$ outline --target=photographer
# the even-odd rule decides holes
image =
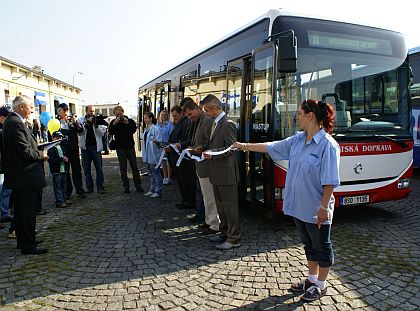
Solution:
[[[102,138],[106,130],[106,123],[103,118],[95,117],[94,113],[94,109],[92,105],[88,105],[86,108],[86,116],[79,118],[78,122],[82,125],[82,131],[79,135],[79,144],[81,149],[84,172],[87,191],[89,193],[93,192],[94,185],[91,173],[91,163],[93,162],[96,172],[96,177],[97,191],[101,194],[105,193],[104,184],[104,177],[102,169],[102,161],[101,152],[103,149]]]
[[[83,187],[81,168],[79,152],[78,133],[83,132],[83,128],[77,121],[77,116],[74,114],[70,116],[68,115],[69,109],[67,104],[62,103],[57,106],[57,112],[60,122],[61,132],[66,139],[61,142],[61,146],[68,158],[68,162],[65,162],[66,180],[67,186],[65,196],[66,203],[68,204],[73,190],[72,181],[73,180],[74,187],[78,196],[82,198],[86,197]],[[72,172],[70,173],[70,166]]]
[[[108,130],[110,135],[113,135],[115,140],[115,146],[118,158],[121,177],[125,193],[130,193],[129,181],[127,175],[127,161],[130,163],[135,187],[137,192],[143,192],[139,171],[137,164],[136,155],[134,147],[135,144],[133,136],[137,128],[135,121],[124,115],[124,109],[120,106],[116,106],[113,111],[115,118],[110,124]]]

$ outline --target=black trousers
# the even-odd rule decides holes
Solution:
[[[138,168],[136,155],[134,147],[132,148],[117,148],[116,150],[118,158],[121,178],[123,183],[123,188],[129,188],[129,182],[127,174],[127,161],[129,162],[131,169],[133,177],[134,183],[136,189],[141,189],[141,182],[139,170]]]
[[[77,194],[81,194],[85,193],[84,188],[83,190],[83,185],[80,160],[79,151],[77,151],[66,154],[69,160],[66,164],[66,180],[67,184],[66,195],[66,199],[69,199],[73,191],[72,179]],[[70,166],[71,168],[71,174],[70,171]]]
[[[36,229],[36,210],[38,205],[39,193],[40,193],[39,188],[35,190],[13,190],[14,194],[15,220],[16,226],[17,246],[23,249],[31,249],[36,248],[35,227]]]
[[[179,167],[175,167],[175,174],[177,182],[182,199],[182,205],[189,207],[195,207],[196,201],[196,174],[195,170],[194,161],[184,159]]]
[[[38,213],[42,211],[42,204],[43,192],[43,188],[42,188],[38,190],[37,202],[36,209],[36,213]]]

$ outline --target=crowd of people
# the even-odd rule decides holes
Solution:
[[[236,124],[227,118],[223,104],[216,96],[209,94],[198,105],[189,97],[182,99],[179,106],[174,106],[170,109],[171,121],[167,110],[161,110],[158,118],[151,112],[144,112],[142,134],[142,161],[146,165],[150,187],[143,195],[155,200],[164,195],[164,185],[176,182],[181,201],[174,204],[177,209],[195,209],[195,217],[189,220],[198,224],[203,233],[221,250],[229,250],[241,246],[241,231],[238,206],[238,188],[239,174],[236,151],[268,153],[273,160],[290,160],[284,198],[284,213],[293,217],[303,242],[308,263],[308,278],[292,285],[291,290],[304,293],[303,299],[311,301],[319,298],[326,293],[326,280],[334,259],[330,235],[334,203],[333,189],[339,185],[339,146],[329,134],[333,129],[334,112],[329,104],[308,100],[304,101],[298,109],[297,120],[303,131],[281,141],[256,144],[237,142]],[[12,221],[9,233],[15,230],[18,246],[23,254],[44,254],[49,250],[39,247],[35,234],[36,215],[42,212],[42,189],[46,186],[44,162],[48,162],[49,172],[52,176],[56,208],[65,208],[71,204],[71,195],[74,189],[79,198],[86,198],[86,194],[95,191],[91,170],[92,161],[96,171],[96,189],[99,194],[105,193],[101,152],[104,146],[104,136],[107,130],[111,139],[110,148],[116,150],[124,193],[130,193],[130,186],[127,174],[127,161],[130,165],[136,192],[144,192],[138,166],[133,135],[139,129],[134,120],[124,115],[124,109],[120,105],[114,108],[114,118],[107,124],[94,115],[94,106],[87,106],[85,116],[79,118],[70,114],[67,104],[61,104],[56,108],[61,130],[51,133],[50,142],[41,148],[36,144],[39,139],[34,132],[35,124],[29,124],[28,120],[34,109],[32,98],[24,96],[16,96],[11,112],[4,107],[0,107],[1,140],[2,138],[0,182],[4,180],[1,191],[1,212],[2,222]],[[11,203],[14,207],[14,218],[9,213]],[[82,178],[82,166],[85,184],[84,188]]]

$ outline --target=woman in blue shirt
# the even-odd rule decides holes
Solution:
[[[171,134],[174,128],[173,122],[169,121],[169,115],[167,110],[162,110],[159,115],[159,117],[158,126],[161,132],[162,137],[162,141],[161,141],[164,145],[168,144],[170,134]],[[171,183],[172,170],[171,169],[166,158],[162,161],[162,168],[164,177],[163,180],[163,184],[167,185]]]
[[[327,291],[326,281],[330,268],[333,264],[334,258],[330,234],[334,205],[333,189],[339,186],[339,167],[340,149],[338,143],[329,135],[332,131],[334,126],[334,112],[331,105],[316,100],[305,100],[300,106],[297,113],[297,121],[303,131],[281,141],[265,143],[235,143],[234,147],[246,151],[268,153],[274,161],[283,160],[289,160],[288,173],[287,171],[283,209],[284,214],[294,217],[295,222],[303,243],[308,263],[309,272],[307,279],[292,285],[291,290],[304,293],[302,300],[311,301],[321,298]]]
[[[145,127],[143,132],[142,143],[143,141],[142,150],[142,160],[146,163],[149,177],[150,181],[150,189],[147,193],[143,194],[152,198],[156,198],[161,196],[162,191],[162,187],[163,181],[160,169],[155,167],[159,161],[162,149],[158,147],[156,143],[161,141],[161,133],[158,126],[156,124],[156,119],[152,112],[145,112],[143,118],[144,122],[146,126]]]

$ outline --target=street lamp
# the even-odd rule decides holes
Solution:
[[[73,75],[73,85],[72,83],[73,87],[75,86],[74,83],[74,78],[76,74],[84,75],[83,74],[82,72],[75,72]]]

